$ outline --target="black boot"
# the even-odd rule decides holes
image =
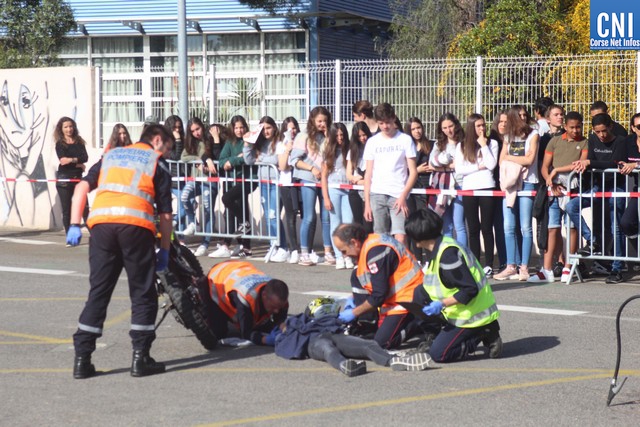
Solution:
[[[93,377],[96,373],[95,367],[91,362],[91,355],[87,356],[75,356],[74,362],[73,375],[74,379],[83,379]]]
[[[163,363],[157,362],[149,355],[149,350],[134,350],[133,353],[131,371],[131,376],[137,377],[141,377],[155,374],[165,372],[165,366]]]

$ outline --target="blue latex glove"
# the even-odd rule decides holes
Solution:
[[[345,310],[348,309],[352,309],[356,307],[353,297],[349,297],[346,301],[344,308]]]
[[[76,225],[71,225],[67,233],[66,239],[66,243],[72,246],[77,246],[81,243],[82,234],[80,226]]]
[[[282,332],[279,327],[275,327],[268,335],[266,335],[264,340],[265,344],[270,346],[274,346],[277,336],[279,336]]]
[[[346,309],[339,313],[338,319],[344,323],[349,323],[353,321],[356,317],[353,313],[353,309],[350,308]]]
[[[161,248],[157,253],[156,256],[156,270],[157,272],[161,272],[167,269],[168,265],[169,257],[169,251],[170,250]]]
[[[423,307],[422,311],[428,316],[432,316],[440,314],[443,308],[443,304],[441,301],[435,300],[437,301],[433,301],[427,306]]]

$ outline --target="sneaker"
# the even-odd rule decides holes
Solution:
[[[511,276],[515,275],[517,271],[515,266],[513,265],[509,265],[499,273],[498,273],[492,277],[495,279],[501,281],[509,279],[511,279]]]
[[[335,267],[337,270],[341,270],[346,268],[345,261],[345,259],[343,258],[339,258],[335,260]]]
[[[567,267],[564,267],[562,271],[561,279],[559,280],[563,283],[567,283],[568,282],[571,275],[571,269]]]
[[[310,254],[306,253],[302,253],[304,254],[300,255],[298,264],[304,266],[312,266],[316,264],[311,258]]]
[[[239,226],[235,233],[239,235],[241,235],[250,234],[251,228],[251,224],[247,221]]]
[[[562,276],[562,272],[564,268],[564,264],[560,262],[557,262],[552,269],[553,275],[555,277],[560,277]]]
[[[582,256],[600,255],[602,253],[598,244],[594,242],[593,244],[589,243],[580,249],[578,250],[578,254]]]
[[[366,362],[359,360],[348,359],[340,362],[340,371],[344,374],[349,377],[353,377],[361,375],[367,372],[366,366]]]
[[[527,280],[527,282],[534,283],[551,283],[555,281],[555,278],[552,271],[551,270],[547,270],[541,269],[540,271],[535,274],[530,276]]]
[[[209,254],[208,256],[212,258],[227,258],[231,257],[231,252],[226,244],[221,245],[217,244],[217,249]]]
[[[244,248],[244,246],[242,245],[238,245],[232,252],[230,258],[235,259],[244,259],[252,256],[252,251],[248,249]]]
[[[318,256],[315,252],[316,251],[312,251],[309,255],[310,260],[314,263],[312,264],[317,264],[325,261],[324,260],[324,259]]]
[[[332,253],[330,252],[325,252],[324,260],[323,264],[326,265],[336,265],[336,259]]]
[[[194,235],[196,231],[196,224],[193,222],[187,225],[183,231],[182,234],[188,236]]]
[[[608,284],[615,284],[623,282],[624,280],[622,275],[621,272],[616,271],[612,271],[610,275],[606,278],[605,283]]]
[[[517,280],[522,281],[526,281],[528,280],[530,276],[529,274],[528,267],[523,265],[524,266],[520,266],[518,273],[518,277]]]
[[[393,357],[390,362],[390,366],[392,370],[397,371],[422,371],[428,368],[431,361],[431,359],[429,355],[425,353],[416,353],[410,356],[400,357]]]
[[[598,261],[594,261],[592,265],[591,271],[593,274],[600,275],[608,275],[609,271],[602,263]]]
[[[200,245],[193,253],[196,257],[199,257],[205,255],[207,251],[208,247],[204,245]]]
[[[345,266],[347,269],[351,269],[355,268],[353,261],[351,258],[352,257],[344,257],[345,261]]]
[[[299,251],[295,250],[290,253],[289,263],[292,264],[296,264],[300,261],[300,257],[298,252]]]
[[[485,266],[487,267],[484,267],[484,272],[487,279],[489,279],[493,277],[493,271],[492,267],[488,266]]]
[[[289,251],[282,248],[277,248],[277,249],[270,259],[270,262],[279,263],[283,263],[288,261],[290,255]]]

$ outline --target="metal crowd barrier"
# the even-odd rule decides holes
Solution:
[[[567,243],[566,248],[566,261],[571,264],[571,272],[568,283],[570,285],[575,273],[581,282],[585,281],[578,268],[579,263],[585,261],[619,261],[629,263],[640,263],[636,244],[630,244],[631,239],[623,234],[619,226],[619,221],[629,205],[629,201],[633,198],[637,199],[640,195],[636,189],[640,170],[635,170],[629,175],[622,175],[618,169],[597,169],[581,173],[572,172],[569,176],[568,182],[578,181],[578,187],[570,191],[571,198],[577,198],[582,218],[582,207],[584,203],[591,207],[591,220],[574,225],[578,232],[578,241],[583,242],[584,223],[591,229],[592,242],[587,242],[586,252],[572,254],[570,250],[570,238],[571,222],[565,219],[565,226]],[[598,181],[597,177],[603,183],[607,177],[611,183],[594,191],[594,183]],[[622,240],[621,246],[617,241],[615,233],[620,233]],[[599,249],[593,245],[594,240],[600,244]],[[635,214],[640,216],[640,203]],[[616,202],[622,198],[624,202]]]
[[[232,171],[224,171],[216,160],[214,163],[219,174],[202,173],[202,161],[187,162],[169,161],[172,172],[172,182],[181,191],[171,188],[174,195],[174,228],[179,237],[187,226],[181,199],[183,191],[191,186],[195,200],[196,236],[224,238],[239,238],[260,241],[280,241],[281,229],[280,215],[277,216],[275,235],[269,232],[267,212],[263,212],[262,201],[264,197],[271,197],[274,190],[279,213],[281,211],[280,192],[276,181],[261,180],[258,176],[258,166],[268,166],[278,177],[278,170],[275,165],[259,163],[242,166],[242,174],[239,174],[236,168]],[[222,201],[224,194],[238,186],[235,191],[239,191],[239,196],[232,201],[242,212],[242,216],[236,221]],[[251,225],[249,230],[242,231],[238,230],[241,224],[246,222]],[[262,195],[260,183],[265,184],[271,183],[277,185],[265,186],[266,193]],[[246,210],[245,201],[249,202]]]

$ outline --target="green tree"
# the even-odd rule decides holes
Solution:
[[[560,0],[553,0],[542,2],[538,0],[499,0],[487,8],[485,18],[475,27],[464,33],[460,34],[451,46],[450,53],[454,56],[466,57],[479,55],[484,56],[521,56],[553,54],[561,50],[560,41],[557,35],[562,29],[566,9],[565,2]]]
[[[291,12],[294,8],[300,4],[300,0],[239,0],[240,3],[248,6],[253,9],[263,9],[272,14],[280,11],[284,11]]]
[[[434,58],[446,56],[450,45],[459,32],[469,29],[476,12],[468,0],[392,0],[390,6],[393,13],[393,19],[390,28],[392,38],[385,48],[390,57],[399,59],[410,58]]]
[[[61,0],[0,0],[0,30],[3,34],[0,38],[0,68],[11,68],[42,67],[56,64],[58,53],[65,42],[65,36],[75,25],[72,9],[68,4]]]

